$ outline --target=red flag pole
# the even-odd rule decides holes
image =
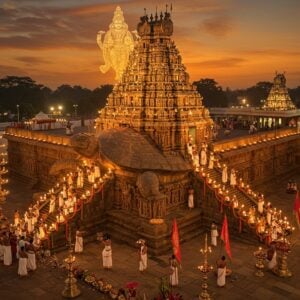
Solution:
[[[232,259],[230,244],[229,235],[228,227],[228,223],[226,214],[225,213],[221,234],[221,241],[222,239],[225,245],[225,249],[227,254],[230,259]]]
[[[175,217],[173,220],[172,232],[171,241],[172,239],[173,252],[178,262],[181,264],[181,257],[180,244],[179,233],[177,223]]]

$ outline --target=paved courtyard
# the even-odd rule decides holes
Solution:
[[[226,288],[216,288],[216,278],[213,272],[209,274],[208,284],[210,293],[214,299],[265,299],[300,299],[300,288],[299,284],[300,272],[300,234],[297,228],[293,240],[295,244],[288,260],[289,268],[293,273],[293,277],[286,279],[279,278],[267,271],[262,279],[254,276],[254,260],[253,253],[259,246],[243,242],[231,235],[231,243],[233,260],[227,264],[233,271],[232,277],[227,280]],[[158,288],[161,277],[168,276],[168,255],[157,257],[150,257],[148,261],[149,267],[143,275],[138,272],[138,254],[137,249],[131,248],[123,244],[115,242],[112,236],[113,260],[113,268],[110,272],[102,269],[101,253],[103,246],[99,243],[92,243],[85,246],[84,253],[76,256],[77,264],[95,274],[99,278],[104,278],[115,287],[124,287],[126,282],[134,280],[140,283],[138,292],[142,299],[152,299],[158,292]],[[65,273],[61,270],[47,267],[41,265],[35,273],[24,279],[18,278],[16,261],[13,266],[9,267],[0,266],[0,299],[53,299],[61,299],[61,294],[64,284]],[[199,249],[203,247],[204,235],[187,243],[181,245],[182,259],[182,268],[179,273],[180,286],[174,290],[183,295],[183,299],[195,300],[201,289],[201,275],[196,267],[203,261]],[[295,196],[286,194],[285,189],[286,181],[291,178],[300,182],[300,174],[293,174],[273,181],[267,185],[259,186],[260,191],[265,193],[266,198],[292,218],[292,209]],[[11,217],[15,208],[23,211],[31,200],[32,191],[22,183],[10,182],[11,194],[6,203],[2,205],[5,215]],[[105,299],[103,295],[80,283],[82,294],[78,299]],[[209,257],[209,261],[214,267],[217,258],[224,253],[222,247],[217,246]],[[57,254],[60,261],[67,256],[67,252]]]

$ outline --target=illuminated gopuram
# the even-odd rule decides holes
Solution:
[[[111,208],[107,210],[107,231],[130,244],[140,237],[146,238],[150,250],[157,254],[171,247],[167,241],[171,231],[172,218],[176,215],[182,230],[183,238],[187,240],[200,233],[198,228],[201,221],[200,197],[195,194],[195,205],[198,209],[191,211],[186,210],[189,189],[193,186],[192,165],[187,155],[187,145],[191,139],[200,149],[201,143],[210,141],[212,121],[207,110],[202,104],[202,97],[189,82],[189,77],[183,64],[179,52],[171,38],[173,31],[173,24],[170,13],[166,12],[153,16],[143,15],[137,27],[138,37],[134,48],[129,57],[127,68],[109,96],[105,108],[101,110],[97,123],[96,137],[98,141],[101,164],[112,169],[114,173],[114,190],[109,201]]]
[[[275,73],[277,74],[274,78],[274,82],[272,87],[265,104],[263,108],[265,109],[272,110],[292,110],[296,109],[296,108],[291,99],[288,92],[286,85],[286,79],[284,74]]]
[[[134,49],[129,58],[129,62],[119,83],[115,85],[105,108],[101,110],[98,122],[98,131],[121,127],[129,127],[141,133],[146,133],[164,153],[177,152],[184,154],[190,136],[198,146],[203,140],[210,141],[210,130],[212,123],[208,111],[202,104],[202,97],[191,84],[180,54],[171,38],[173,31],[173,24],[170,13],[166,12],[163,14],[152,16],[143,15],[137,27],[137,31],[139,36]]]

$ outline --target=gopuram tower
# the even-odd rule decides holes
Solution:
[[[276,73],[276,75],[273,82],[274,82],[267,99],[265,104],[263,108],[265,109],[274,110],[291,110],[296,109],[296,108],[291,99],[288,92],[286,85],[286,79],[284,74],[280,74]]]
[[[166,11],[158,16],[156,12],[155,17],[145,15],[140,18],[140,22],[137,26],[138,38],[134,48],[129,57],[129,61],[120,81],[115,86],[109,97],[105,108],[100,111],[100,115],[97,121],[97,133],[110,128],[128,127],[151,138],[163,153],[184,153],[188,142],[191,137],[198,146],[202,141],[210,141],[212,121],[209,116],[208,110],[203,106],[201,95],[196,91],[196,87],[191,84],[180,54],[171,37],[173,33],[173,24],[170,13]]]

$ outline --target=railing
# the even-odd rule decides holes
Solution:
[[[294,135],[300,134],[298,131],[297,133],[297,128],[293,127],[294,128],[287,128],[257,133],[252,135],[248,135],[239,137],[232,138],[228,140],[221,141],[215,142],[213,144],[213,151],[216,152],[222,152],[226,151],[233,150],[247,146],[255,145],[261,143],[288,137]]]
[[[47,134],[43,132],[34,131],[25,129],[11,127],[7,127],[4,133],[8,136],[12,136],[27,139],[33,140],[35,141],[46,142],[59,145],[70,146],[71,144],[70,137],[64,136],[60,136]]]

